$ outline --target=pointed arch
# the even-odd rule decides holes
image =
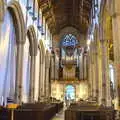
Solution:
[[[37,55],[37,51],[38,45],[37,39],[35,31],[34,26],[32,26],[32,25],[28,27],[27,34],[29,38],[30,46],[30,55],[32,55],[36,56]]]
[[[21,7],[18,1],[13,1],[9,2],[7,9],[10,11],[13,17],[13,20],[15,25],[16,35],[17,39],[16,40],[17,44],[22,43],[24,44],[25,42],[26,31],[24,19]]]
[[[46,50],[45,55],[45,64],[48,69],[50,65],[50,54],[48,50]]]
[[[12,19],[11,20],[14,27],[15,41],[16,42],[14,46],[10,47],[13,49],[15,46],[15,50],[11,51],[11,54],[15,54],[14,57],[15,55],[14,59],[15,59],[14,65],[15,67],[13,71],[14,71],[14,73],[9,75],[13,76],[11,77],[15,76],[15,81],[12,82],[15,82],[15,90],[13,94],[14,94],[13,96],[15,97],[15,101],[19,103],[20,101],[21,103],[22,93],[22,71],[23,63],[22,65],[23,59],[23,46],[24,48],[23,44],[25,43],[26,30],[25,27],[24,16],[23,18],[22,8],[20,6],[19,2],[15,1],[12,1],[8,3],[6,7],[6,12],[5,10],[4,3],[6,2],[0,0],[0,8],[1,6],[3,10],[2,10],[0,11],[0,15],[1,13],[4,18],[4,12],[6,15],[9,11],[9,13]],[[14,61],[10,59],[9,62],[13,62]],[[13,42],[13,38],[11,38],[12,43]],[[2,19],[3,21],[4,19],[0,16]],[[9,46],[12,45],[8,43]],[[11,91],[12,89],[14,87],[11,87]],[[6,67],[9,68],[10,70],[10,67]],[[14,33],[12,32],[11,32],[12,34]],[[10,55],[9,52],[8,55]],[[8,76],[7,74],[6,76]],[[12,78],[11,80],[13,80]],[[4,89],[3,91],[5,91]],[[1,12],[2,11],[2,14]],[[11,70],[10,71],[11,73]],[[13,75],[14,74],[16,75]],[[6,100],[6,97],[5,98]]]
[[[41,39],[39,43],[40,51],[40,56],[41,54],[40,59],[41,63],[45,62],[45,48],[42,40]]]

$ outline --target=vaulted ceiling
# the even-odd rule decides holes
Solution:
[[[82,33],[86,33],[90,22],[91,11],[92,5],[92,1],[94,0],[38,0],[40,8],[42,9],[43,14],[45,17],[47,24],[48,22],[48,27],[49,27],[52,33],[59,33],[61,29],[62,29],[69,26],[73,27],[80,31]]]

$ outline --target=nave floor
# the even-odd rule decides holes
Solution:
[[[64,113],[65,109],[63,109],[57,114],[55,114],[57,115],[50,120],[64,120]]]

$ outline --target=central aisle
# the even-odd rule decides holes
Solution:
[[[55,114],[57,115],[50,120],[64,120],[64,112],[65,110],[64,109],[62,110],[57,114]]]

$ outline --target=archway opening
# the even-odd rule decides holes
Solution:
[[[75,99],[75,87],[72,85],[67,85],[65,89],[65,99],[67,100],[74,101]]]

